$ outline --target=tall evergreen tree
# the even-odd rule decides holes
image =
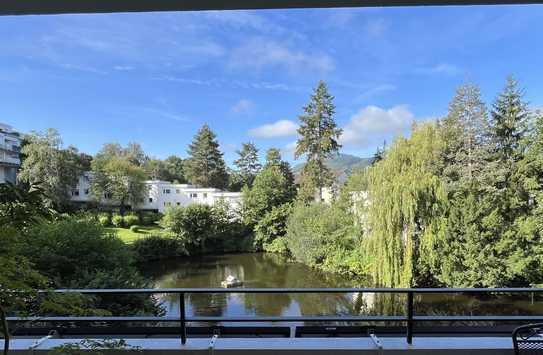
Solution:
[[[301,193],[303,199],[311,199],[318,190],[319,200],[322,200],[322,188],[332,185],[333,176],[325,164],[326,159],[337,153],[341,147],[338,140],[343,130],[338,128],[334,119],[335,109],[333,102],[334,97],[329,94],[326,84],[321,80],[311,97],[309,104],[304,107],[304,114],[299,116],[301,123],[298,129],[298,133],[300,137],[297,143],[295,154],[296,159],[306,154],[306,163],[302,171]]]
[[[471,83],[459,87],[454,98],[449,105],[448,115],[442,120],[440,129],[445,145],[443,151],[444,176],[452,189],[457,189],[460,185],[465,187],[480,179],[485,166],[489,158],[490,151],[488,146],[489,126],[487,113],[485,105],[482,101],[479,88]]]
[[[208,187],[223,188],[227,186],[228,182],[228,177],[225,164],[222,153],[219,148],[219,144],[214,133],[207,124],[204,124],[197,133],[194,138],[188,149],[189,158],[185,162],[186,177],[192,184],[204,187]]]
[[[239,158],[233,162],[238,169],[238,173],[241,179],[242,184],[251,187],[255,177],[261,169],[261,165],[259,162],[258,153],[258,149],[253,143],[250,142],[242,144],[242,149],[236,152],[239,156]]]
[[[266,162],[263,168],[267,168],[271,166],[277,166],[281,172],[291,190],[295,192],[296,189],[295,184],[295,178],[290,165],[287,161],[282,160],[282,157],[279,149],[275,148],[270,148],[266,154]]]

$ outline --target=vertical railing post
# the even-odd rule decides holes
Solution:
[[[186,321],[185,300],[185,295],[182,291],[179,295],[179,314],[180,318],[181,334],[181,340],[182,346],[186,344],[187,337],[186,330]]]
[[[412,344],[413,332],[413,312],[414,304],[413,295],[413,291],[408,291],[407,296],[407,324],[406,339],[408,344],[410,345]]]

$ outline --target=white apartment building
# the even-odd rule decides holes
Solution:
[[[219,201],[224,201],[232,209],[236,209],[240,206],[241,200],[241,193],[237,192],[225,192],[216,188],[202,188],[187,184],[179,184],[165,181],[155,180],[148,180],[146,183],[148,192],[142,203],[134,208],[138,210],[154,210],[163,213],[168,207],[175,206],[187,206],[195,203],[213,205]],[[93,175],[88,171],[80,177],[77,186],[71,190],[71,201],[83,203],[91,201],[90,183]],[[108,198],[104,196],[103,204],[108,204]]]
[[[20,158],[20,149],[21,141],[20,134],[14,130],[11,126],[1,123],[0,124],[0,183],[10,182],[15,184],[17,170],[21,163]]]

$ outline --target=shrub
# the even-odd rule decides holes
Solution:
[[[176,207],[168,208],[160,223],[162,227],[173,234],[179,239],[183,241],[187,246],[202,247],[207,240],[212,238],[217,235],[216,220],[211,206],[200,204],[195,204],[185,207]]]
[[[188,255],[187,251],[183,242],[177,238],[161,236],[150,236],[134,241],[131,246],[136,255],[137,261],[142,263],[144,262]]]
[[[111,218],[111,222],[113,226],[118,228],[123,226],[124,221],[122,216],[120,215],[113,215]]]
[[[155,223],[161,219],[162,215],[159,213],[154,212],[150,211],[143,211],[139,213],[139,222],[141,225],[148,226],[154,225]]]
[[[286,226],[288,218],[292,210],[291,204],[285,204],[278,207],[273,207],[271,211],[268,212],[259,220],[254,229],[255,232],[254,245],[255,250],[266,250],[266,247],[273,242],[276,238],[286,236]]]
[[[109,233],[93,218],[79,216],[62,218],[49,222],[43,221],[25,230],[24,237],[21,241],[25,246],[21,249],[25,257],[32,261],[34,269],[48,277],[51,282],[49,286],[55,288],[145,288],[150,286],[148,282],[138,271],[134,266],[135,258],[129,247],[113,233]],[[104,296],[93,299],[93,308],[107,310],[120,315],[141,314],[147,312],[160,315],[160,309],[150,296],[133,295],[115,298]]]
[[[269,253],[274,253],[281,254],[286,256],[290,255],[290,252],[288,248],[288,241],[286,237],[282,236],[274,239],[271,243],[267,244],[264,245],[264,251],[268,252]]]
[[[133,226],[139,223],[139,219],[138,216],[132,214],[128,214],[123,217],[123,225],[128,228],[129,227]]]
[[[111,221],[110,216],[109,214],[99,214],[98,217],[98,221],[103,227],[107,227],[111,225]]]
[[[314,203],[310,205],[299,204],[294,207],[292,214],[288,220],[287,225],[287,246],[294,258],[311,266],[322,266],[332,251],[338,249],[353,250],[357,241],[361,238],[353,222],[352,215],[335,206],[331,206],[321,203]]]

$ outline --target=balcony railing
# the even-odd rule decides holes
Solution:
[[[407,344],[412,344],[414,333],[413,328],[416,323],[432,322],[515,322],[520,324],[528,322],[543,322],[543,315],[518,316],[504,315],[450,315],[444,316],[414,315],[414,296],[424,294],[526,294],[543,293],[543,288],[229,288],[166,288],[162,289],[65,289],[52,291],[56,293],[73,293],[99,295],[170,294],[176,294],[179,300],[179,315],[174,317],[134,316],[62,316],[8,317],[9,322],[30,322],[35,321],[52,323],[73,322],[173,322],[180,323],[180,337],[183,345],[187,340],[187,322],[206,322],[210,323],[223,322],[322,322],[326,323],[339,322],[357,322],[361,323],[384,322],[400,322],[405,324],[404,332]],[[264,294],[278,294],[297,293],[320,294],[358,293],[402,294],[407,295],[405,305],[405,315],[380,315],[376,316],[362,315],[358,316],[348,315],[308,316],[227,316],[223,317],[207,316],[187,316],[185,298],[186,294],[225,294],[223,293]]]

